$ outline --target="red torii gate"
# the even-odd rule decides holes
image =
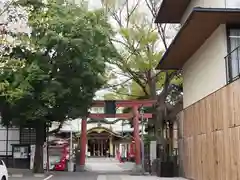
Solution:
[[[138,112],[139,107],[151,107],[157,101],[153,100],[116,100],[115,103],[116,107],[128,107],[132,108],[132,113],[112,114],[91,113],[84,119],[82,119],[81,128],[81,133],[80,148],[81,146],[80,153],[80,165],[81,169],[84,169],[85,165],[86,154],[87,134],[87,118],[97,119],[110,118],[121,118],[128,119],[133,118],[134,137],[136,149],[135,147],[135,160],[136,166],[141,167],[141,148],[139,132],[139,110]],[[105,107],[106,101],[102,101],[96,100],[95,102],[94,100],[92,107]],[[144,113],[143,116],[145,118],[152,118],[152,114],[150,113]]]

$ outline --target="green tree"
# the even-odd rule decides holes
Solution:
[[[109,63],[116,65],[110,70],[115,74],[120,74],[121,77],[125,77],[126,81],[122,81],[117,87],[114,83],[111,95],[106,95],[108,98],[114,94],[121,94],[123,98],[133,99],[144,98],[149,98],[157,100],[154,113],[155,117],[149,121],[149,127],[154,127],[148,132],[151,134],[155,134],[158,145],[167,145],[163,135],[163,130],[167,121],[171,122],[175,119],[176,113],[180,111],[182,107],[182,84],[181,71],[157,71],[155,69],[163,53],[166,49],[171,38],[171,34],[175,29],[175,27],[162,24],[155,25],[154,22],[161,2],[156,0],[138,0],[133,2],[128,0],[118,1],[114,1],[102,0],[102,3],[109,15],[111,20],[115,22],[114,26],[119,34],[111,38],[112,42],[118,50],[122,58],[118,61],[113,60]],[[159,147],[157,151],[161,151]]]
[[[19,34],[15,37],[20,43],[11,49],[10,53],[5,54],[1,59],[16,59],[18,63],[22,63],[17,70],[14,68],[9,69],[7,63],[2,63],[0,77],[4,82],[0,90],[2,123],[7,126],[10,123],[15,125],[22,126],[30,125],[32,127],[36,128],[36,147],[34,168],[34,172],[43,172],[43,165],[42,161],[43,157],[42,146],[44,142],[45,130],[46,124],[51,125],[51,122],[56,121],[62,123],[69,118],[73,119],[87,116],[95,93],[105,82],[105,62],[115,57],[115,53],[109,41],[108,35],[114,34],[102,10],[89,11],[86,6],[79,6],[72,4],[49,1],[46,5],[40,1],[30,1],[19,1],[17,4],[22,6],[28,13],[28,24],[31,28],[31,34]]]

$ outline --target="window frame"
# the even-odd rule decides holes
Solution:
[[[230,32],[233,29],[239,29],[240,32],[240,24],[226,24],[226,31],[227,47],[227,55],[226,57],[232,52],[231,47]],[[236,80],[240,78],[233,78],[233,74],[231,66],[230,67],[229,63],[226,62],[225,64],[226,74],[226,82],[227,84],[231,83]]]
[[[2,159],[0,159],[0,166],[4,166],[4,163]]]

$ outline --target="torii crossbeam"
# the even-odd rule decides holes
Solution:
[[[137,110],[141,107],[149,107],[153,106],[156,102],[155,100],[115,100],[114,103],[116,108],[121,107],[125,107],[132,108],[132,113],[114,114],[91,113],[84,119],[82,119],[80,148],[81,146],[80,153],[80,169],[84,170],[85,166],[86,151],[87,137],[87,118],[97,119],[110,118],[118,118],[129,119],[133,119],[134,136],[135,146],[135,159],[136,167],[142,168],[141,167],[141,148],[140,144],[139,127],[139,121],[140,117],[139,110]],[[92,107],[105,107],[107,101],[103,101],[95,100],[97,101],[93,101],[93,103]],[[152,114],[151,113],[147,113],[142,116],[145,118],[152,118]]]

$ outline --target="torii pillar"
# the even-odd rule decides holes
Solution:
[[[150,107],[156,102],[153,100],[118,100],[120,101],[113,102],[114,106],[119,107],[125,107],[132,108],[133,112],[134,113],[110,114],[104,114],[100,113],[93,114],[95,113],[89,113],[88,118],[96,119],[109,118],[120,118],[129,119],[133,118],[134,135],[135,145],[135,155],[136,169],[137,171],[142,170],[141,157],[141,145],[139,133],[139,112],[138,110],[139,106]],[[76,169],[80,169],[84,170],[85,166],[86,151],[87,137],[87,118],[82,119],[81,135],[80,146],[80,155],[79,159],[80,159],[78,168]],[[103,101],[99,101],[95,100],[92,107],[105,107],[107,102]],[[152,114],[150,113],[146,113],[142,116],[145,118],[152,118]]]
[[[78,166],[76,170],[79,171],[85,171],[85,167],[86,155],[87,137],[87,118],[83,118],[85,119],[82,119],[81,124],[81,131],[80,146],[80,159],[79,168]]]
[[[138,107],[136,104],[133,108],[133,115],[134,113],[133,123],[134,133],[133,131],[134,136],[135,146],[135,159],[136,171],[142,171],[141,154],[141,145],[139,133],[139,114]]]

